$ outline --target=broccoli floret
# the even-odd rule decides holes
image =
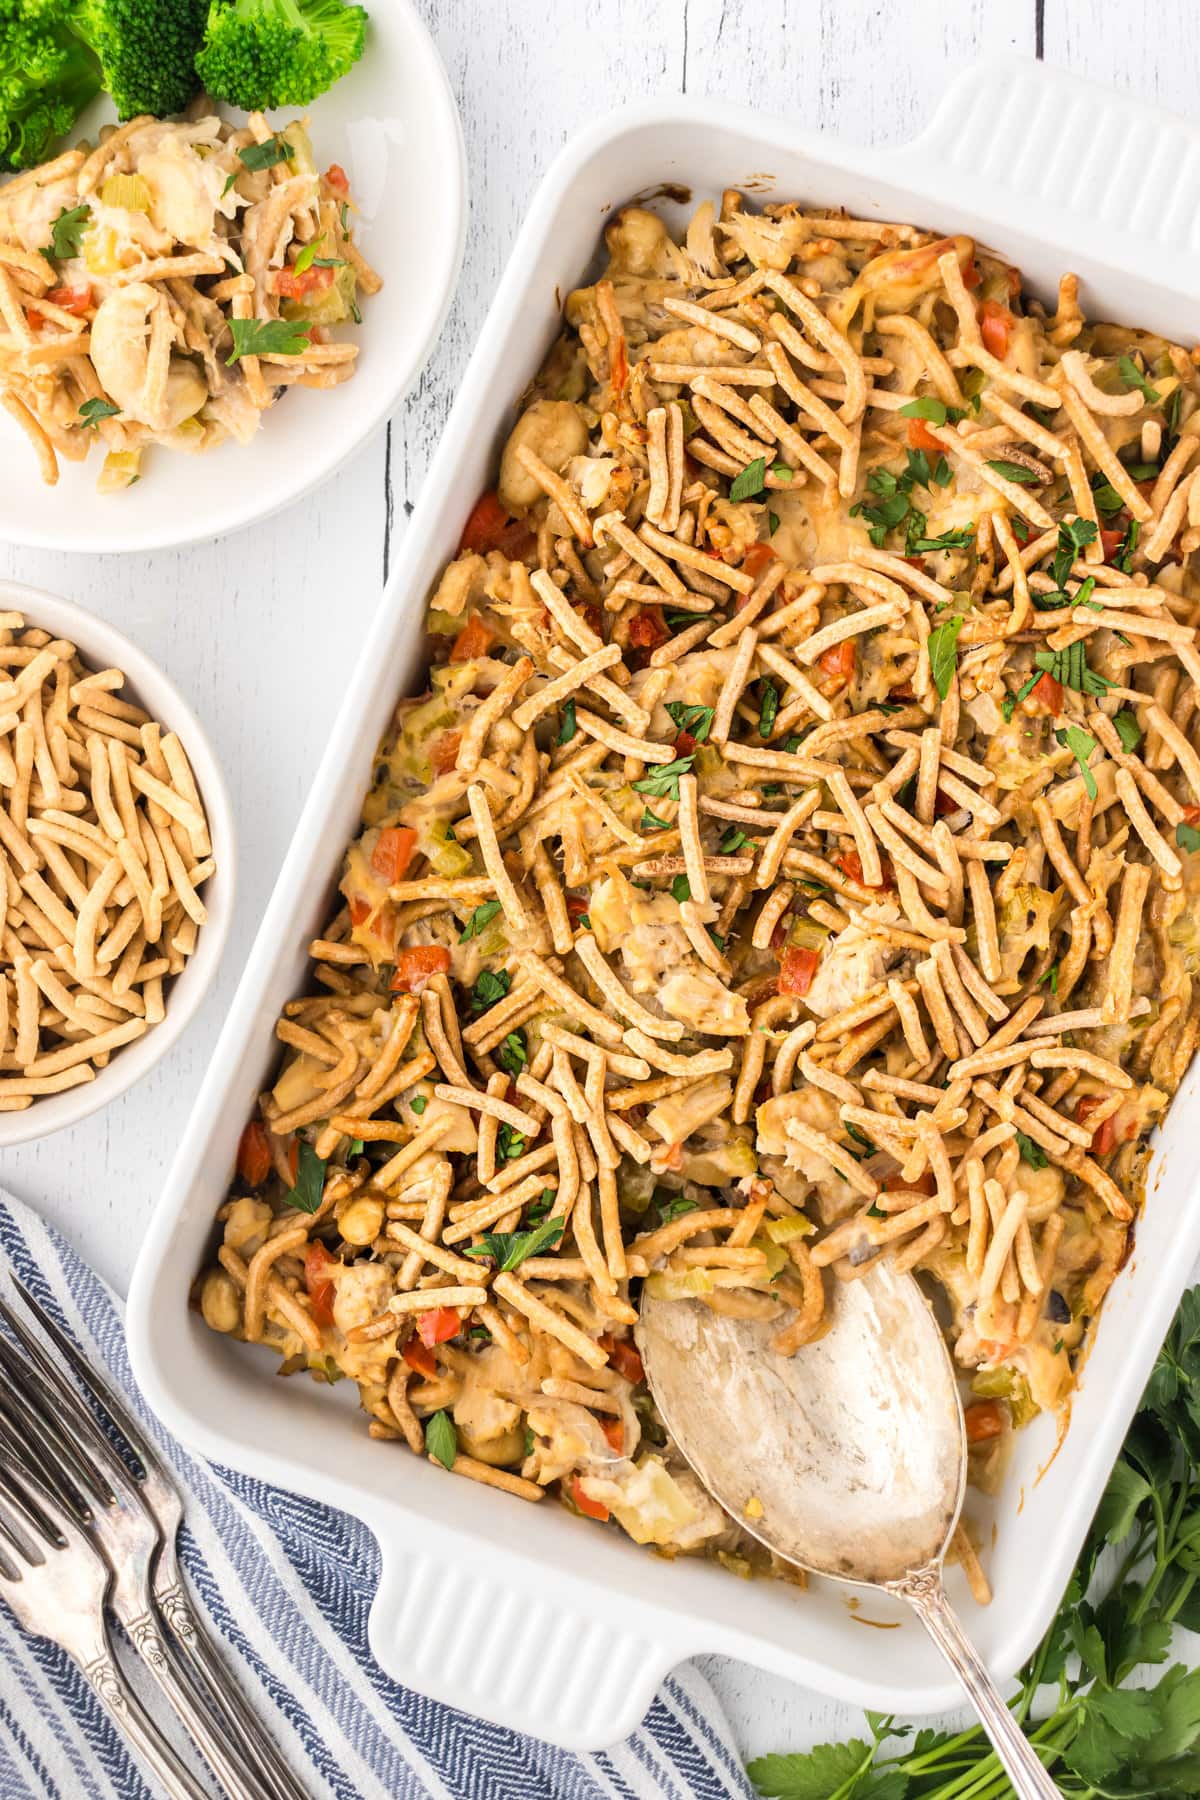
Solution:
[[[116,104],[119,117],[123,119],[145,113],[160,117],[184,110],[199,89],[194,60],[204,34],[207,0],[77,0],[72,9],[72,29],[91,47],[101,64],[104,86]]]
[[[207,90],[215,97],[248,111],[306,105],[348,72],[363,53],[367,15],[362,6],[337,0],[210,0],[204,45],[195,66]]]
[[[0,169],[22,169],[45,161],[101,88],[101,74],[95,58],[69,29],[70,0],[0,0]]]

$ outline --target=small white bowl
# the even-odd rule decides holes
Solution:
[[[0,611],[15,610],[24,615],[27,626],[42,628],[77,645],[82,660],[92,669],[119,668],[128,677],[122,696],[140,705],[159,723],[179,736],[188,757],[206,811],[216,869],[201,891],[208,917],[198,934],[195,952],[165,989],[165,1018],[141,1037],[114,1052],[109,1063],[90,1083],[33,1101],[25,1111],[0,1114],[0,1150],[63,1130],[102,1108],[140,1080],[177,1041],[200,1006],[219,965],[233,915],[236,878],[235,828],[231,802],[217,760],[197,719],[172,682],[132,641],[98,617],[73,603],[23,584],[0,580]]]
[[[318,166],[344,165],[359,212],[358,237],[363,253],[384,279],[383,290],[363,301],[357,370],[351,381],[330,390],[289,389],[267,413],[250,445],[224,444],[206,454],[189,455],[152,446],[140,481],[124,491],[101,496],[95,490],[102,459],[98,446],[82,464],[63,462],[56,487],[42,483],[35,457],[19,426],[0,408],[0,539],[60,551],[130,553],[203,541],[249,525],[290,504],[328,478],[383,425],[415,381],[438,338],[457,280],[466,229],[466,160],[456,104],[436,49],[411,0],[372,0],[365,55],[345,77],[305,109]],[[100,125],[116,116],[107,98],[80,119],[80,131],[93,139]],[[301,114],[286,107],[270,116],[280,124]]]

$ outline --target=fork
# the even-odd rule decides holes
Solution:
[[[0,1591],[17,1620],[33,1635],[57,1644],[72,1657],[131,1748],[153,1772],[171,1800],[210,1800],[145,1713],[118,1667],[104,1618],[104,1604],[111,1580],[111,1572],[71,1516],[49,1489],[23,1468],[14,1467],[7,1450],[0,1447]]]
[[[161,1462],[127,1409],[35,1298],[9,1273],[20,1299],[130,1448],[140,1469],[132,1474],[79,1394],[10,1306],[0,1299],[0,1316],[28,1355],[26,1365],[0,1336],[0,1360],[10,1378],[9,1398],[19,1394],[39,1433],[44,1455],[46,1438],[52,1440],[49,1458],[56,1475],[88,1493],[99,1506],[91,1512],[91,1528],[118,1573],[111,1603],[152,1672],[234,1800],[306,1800],[305,1793],[231,1678],[190,1605],[177,1559],[175,1537],[183,1516],[182,1503]],[[195,1689],[214,1710],[226,1737],[214,1731],[207,1711],[195,1704]],[[169,1625],[171,1636],[159,1635],[158,1617]],[[71,1432],[61,1430],[58,1417],[70,1419]]]

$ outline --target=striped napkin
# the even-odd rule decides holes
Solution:
[[[592,1755],[569,1754],[434,1702],[393,1683],[375,1664],[367,1644],[367,1619],[380,1568],[374,1538],[359,1522],[345,1514],[189,1456],[150,1415],[129,1371],[120,1302],[92,1270],[26,1207],[0,1192],[0,1271],[5,1261],[119,1389],[151,1433],[188,1501],[180,1553],[194,1593],[254,1707],[317,1800],[451,1800],[751,1800],[752,1793],[716,1696],[698,1671],[685,1664],[664,1683],[639,1731],[618,1746]],[[0,1601],[0,1800],[143,1800],[156,1795],[71,1661],[55,1647],[25,1635]]]

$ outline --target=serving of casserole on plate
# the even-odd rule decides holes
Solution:
[[[380,1660],[406,1680],[463,1701],[459,1662],[438,1635],[415,1647],[397,1614],[467,1585],[490,1624],[473,1650],[469,1705],[569,1742],[615,1736],[674,1655],[722,1647],[851,1695],[921,1707],[946,1698],[922,1647],[859,1631],[835,1595],[733,1581],[697,1560],[648,1562],[572,1512],[614,1519],[640,1542],[750,1568],[748,1542],[695,1486],[653,1416],[628,1339],[639,1283],[778,1321],[779,1345],[798,1356],[821,1327],[825,1288],[888,1255],[932,1280],[968,1380],[976,1478],[993,1496],[974,1521],[997,1597],[976,1632],[995,1667],[1014,1667],[1050,1609],[1157,1338],[1128,1313],[1130,1286],[1163,1325],[1188,1262],[1169,1163],[1108,1309],[1127,1311],[1119,1357],[1100,1328],[1060,1457],[1034,1486],[1089,1323],[1127,1255],[1153,1128],[1187,1068],[1193,1042],[1188,901],[1200,809],[1200,763],[1191,744],[1194,370],[1169,300],[1097,281],[1077,224],[1038,245],[996,203],[976,230],[928,194],[930,170],[914,148],[908,189],[879,180],[867,156],[754,136],[733,113],[679,157],[664,123],[633,117],[575,151],[536,204],[442,450],[444,478],[399,579],[410,608],[380,630],[278,893],[214,1078],[134,1283],[132,1337],[152,1400],[192,1442],[354,1507],[382,1536],[386,1569],[373,1631]],[[219,1331],[272,1343],[290,1368],[355,1377],[375,1435],[412,1445],[359,1445],[342,1399],[301,1380],[273,1392],[182,1312],[235,1151],[230,1110],[262,1090],[197,1304]],[[587,266],[587,197],[631,190],[647,173],[691,180],[713,202],[666,218],[637,205],[613,217],[598,279],[571,291],[557,344],[547,289]],[[608,1674],[552,1697],[528,1674],[536,1638],[580,1628]],[[417,651],[424,593],[434,663],[425,699],[399,707],[375,671]],[[295,905],[320,841],[354,832],[328,915]],[[254,1025],[270,1012],[286,1052],[273,1072]],[[729,177],[770,166],[774,191],[742,196]],[[502,1507],[510,1564],[479,1560]],[[540,1567],[514,1655],[512,1600]],[[503,400],[539,369],[514,428]],[[997,100],[1010,102],[1027,75],[993,72]],[[981,1598],[987,1578],[965,1539],[959,1553]]]

